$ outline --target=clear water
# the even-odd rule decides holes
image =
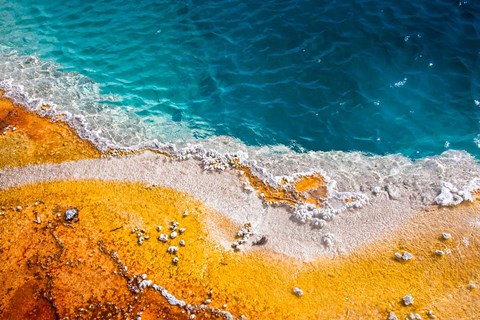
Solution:
[[[449,149],[462,149],[479,156],[480,111],[480,3],[476,1],[433,0],[429,1],[348,1],[228,1],[120,1],[0,0],[1,59],[0,78],[25,83],[33,93],[44,99],[61,99],[63,106],[84,114],[91,127],[112,140],[130,141],[118,135],[135,135],[136,141],[155,138],[165,142],[220,136],[232,136],[251,146],[285,145],[296,151],[360,151],[377,154],[399,153],[414,158],[437,154]],[[38,56],[40,60],[28,61],[30,55]],[[95,118],[102,113],[110,118]]]

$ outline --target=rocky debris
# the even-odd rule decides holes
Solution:
[[[300,288],[296,287],[294,287],[293,290],[293,294],[297,296],[298,297],[299,297],[303,296],[304,292]]]
[[[181,234],[185,233],[186,229],[187,228],[181,228],[177,231],[179,231],[179,234]]]
[[[179,258],[178,257],[174,257],[172,260],[172,263],[175,265],[177,265],[179,261]]]
[[[441,256],[445,255],[445,252],[441,250],[436,250],[435,253],[437,256]]]
[[[74,219],[78,217],[78,213],[79,213],[77,209],[75,208],[71,208],[65,211],[64,216],[65,221],[69,222],[74,220]]]
[[[253,230],[252,226],[250,222],[246,222],[243,227],[238,231],[237,232],[236,236],[237,240],[233,242],[231,246],[235,251],[239,251],[240,250],[242,245],[244,245],[253,234]]]
[[[410,313],[407,319],[412,320],[422,320],[422,317],[417,313]]]
[[[162,234],[160,234],[158,238],[159,241],[166,243],[168,240],[168,235]]]
[[[145,240],[143,237],[143,233],[138,233],[137,236],[137,243],[140,245],[142,245],[144,240]]]
[[[156,230],[159,232],[162,230],[162,226],[157,226]]]
[[[393,311],[389,313],[387,320],[398,320],[398,318],[394,312]]]
[[[145,274],[140,275],[142,276],[135,275],[128,279],[128,285],[127,283],[128,288],[132,293],[137,294],[141,293],[147,288],[152,286],[152,280],[147,280],[147,275]]]
[[[145,235],[145,231],[144,229],[140,229],[135,227],[131,231],[131,233],[136,233],[137,239],[137,241],[138,245],[142,245],[145,240],[149,240],[150,238],[150,236],[149,235]]]
[[[451,234],[449,233],[442,233],[442,238],[445,240],[451,239]]]
[[[175,239],[178,235],[179,234],[175,231],[174,231],[170,234],[170,238],[173,239]]]
[[[185,210],[182,216],[183,217],[187,217],[189,215],[188,210]]]
[[[183,247],[185,246],[185,239],[184,241],[183,239],[179,241],[179,245]]]
[[[401,254],[398,252],[397,251],[394,255],[397,260],[409,261],[409,260],[413,259],[413,255],[410,253],[406,251],[404,251],[403,254]]]
[[[174,246],[170,246],[167,250],[168,253],[172,254],[176,254],[178,251],[178,247]]]
[[[178,230],[177,229],[179,225],[179,222],[175,221],[172,221],[170,227],[168,228],[172,231]]]
[[[412,295],[407,295],[402,298],[402,300],[404,305],[407,306],[413,305],[414,301],[414,299]]]
[[[437,318],[433,311],[431,310],[430,309],[427,313],[427,316],[431,319],[435,319]]]
[[[16,211],[20,212],[20,210],[21,212],[23,208],[21,206],[17,206],[16,209]]]
[[[473,290],[477,288],[477,284],[475,283],[471,283],[466,287],[470,290]]]

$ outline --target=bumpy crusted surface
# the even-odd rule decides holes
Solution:
[[[0,318],[11,319],[100,318],[187,319],[194,314],[199,319],[239,317],[243,315],[250,319],[274,318],[293,319],[343,318],[385,319],[391,311],[401,318],[417,313],[426,319],[430,313],[442,318],[474,318],[480,305],[478,288],[480,263],[480,209],[477,203],[465,203],[455,208],[433,208],[427,211],[415,211],[400,201],[378,196],[362,209],[344,212],[336,216],[321,229],[292,221],[291,212],[284,207],[267,207],[257,195],[286,197],[281,189],[274,190],[265,185],[250,193],[244,189],[248,175],[229,170],[207,174],[195,160],[178,161],[162,156],[150,154],[55,164],[61,161],[100,157],[99,153],[89,144],[75,136],[67,126],[40,118],[1,100],[18,113],[5,117],[18,126],[0,138],[6,151],[16,155],[5,158],[0,183],[0,252],[5,261],[0,266],[0,288],[3,298],[0,304]],[[296,188],[292,194],[324,199],[329,186],[323,178],[314,175],[285,182]],[[249,237],[239,252],[232,249],[230,243]],[[414,258],[398,259],[394,253],[407,252]],[[414,304],[405,307],[403,296],[413,296]],[[334,259],[327,258],[333,249],[344,253]],[[48,163],[40,166],[17,167],[22,165]],[[162,234],[166,236],[166,242],[156,239]],[[36,152],[18,152],[22,147]],[[168,247],[175,247],[177,252],[168,252]],[[46,129],[49,134],[36,134]]]

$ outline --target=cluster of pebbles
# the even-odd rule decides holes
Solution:
[[[180,227],[180,223],[174,220],[169,223],[168,232],[162,233],[158,235],[157,239],[159,242],[166,243],[181,236],[186,232],[186,228]],[[184,239],[180,239],[178,245],[179,246],[172,245],[167,248],[167,252],[173,256],[172,260],[172,264],[177,265],[179,261],[178,252],[180,247],[185,247],[186,243]],[[142,245],[145,240],[149,240],[151,236],[147,235],[145,229],[133,228],[131,232],[137,234],[137,244]],[[156,229],[157,233],[163,231],[163,227],[159,225]],[[187,217],[189,212],[184,210],[183,217]]]
[[[248,243],[254,246],[258,246],[265,245],[268,241],[268,235],[256,235],[253,231],[253,227],[251,222],[246,222],[240,230],[237,231],[236,235],[236,239],[231,246],[234,251],[239,251]]]
[[[415,257],[409,252],[405,251],[402,253],[396,252],[394,255],[395,259],[402,262],[411,260]],[[410,295],[405,295],[402,299],[403,306],[408,307],[414,305],[414,296]],[[406,318],[408,320],[418,320],[422,319],[421,315],[417,313],[409,313]],[[449,241],[453,236],[449,233],[445,232],[440,235],[439,239],[443,241]],[[435,250],[435,255],[440,256],[450,253],[450,249],[446,249],[445,251],[441,250]],[[432,310],[426,311],[426,316],[430,319],[436,319],[437,317]],[[393,311],[389,313],[387,320],[397,320],[399,319],[396,314]],[[475,288],[475,284],[470,284],[467,288],[471,290]]]

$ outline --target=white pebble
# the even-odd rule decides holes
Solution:
[[[181,246],[185,246],[185,242],[182,238],[182,240],[180,240],[179,245]]]
[[[394,312],[392,312],[394,311],[390,312],[387,320],[398,320],[398,318]]]
[[[168,236],[164,234],[160,234],[158,238],[159,241],[163,242],[167,242],[168,240]]]
[[[304,292],[300,288],[296,287],[293,288],[293,293],[298,297],[299,297],[303,296]]]
[[[451,234],[449,233],[442,233],[442,238],[446,240],[450,239],[451,238]]]
[[[407,295],[402,298],[403,302],[404,305],[406,306],[413,305],[414,301],[414,299],[412,295]]]
[[[172,254],[176,254],[178,251],[178,247],[174,246],[170,246],[167,250],[168,253]]]
[[[178,235],[178,233],[174,231],[170,234],[170,238],[173,239],[175,239]]]

